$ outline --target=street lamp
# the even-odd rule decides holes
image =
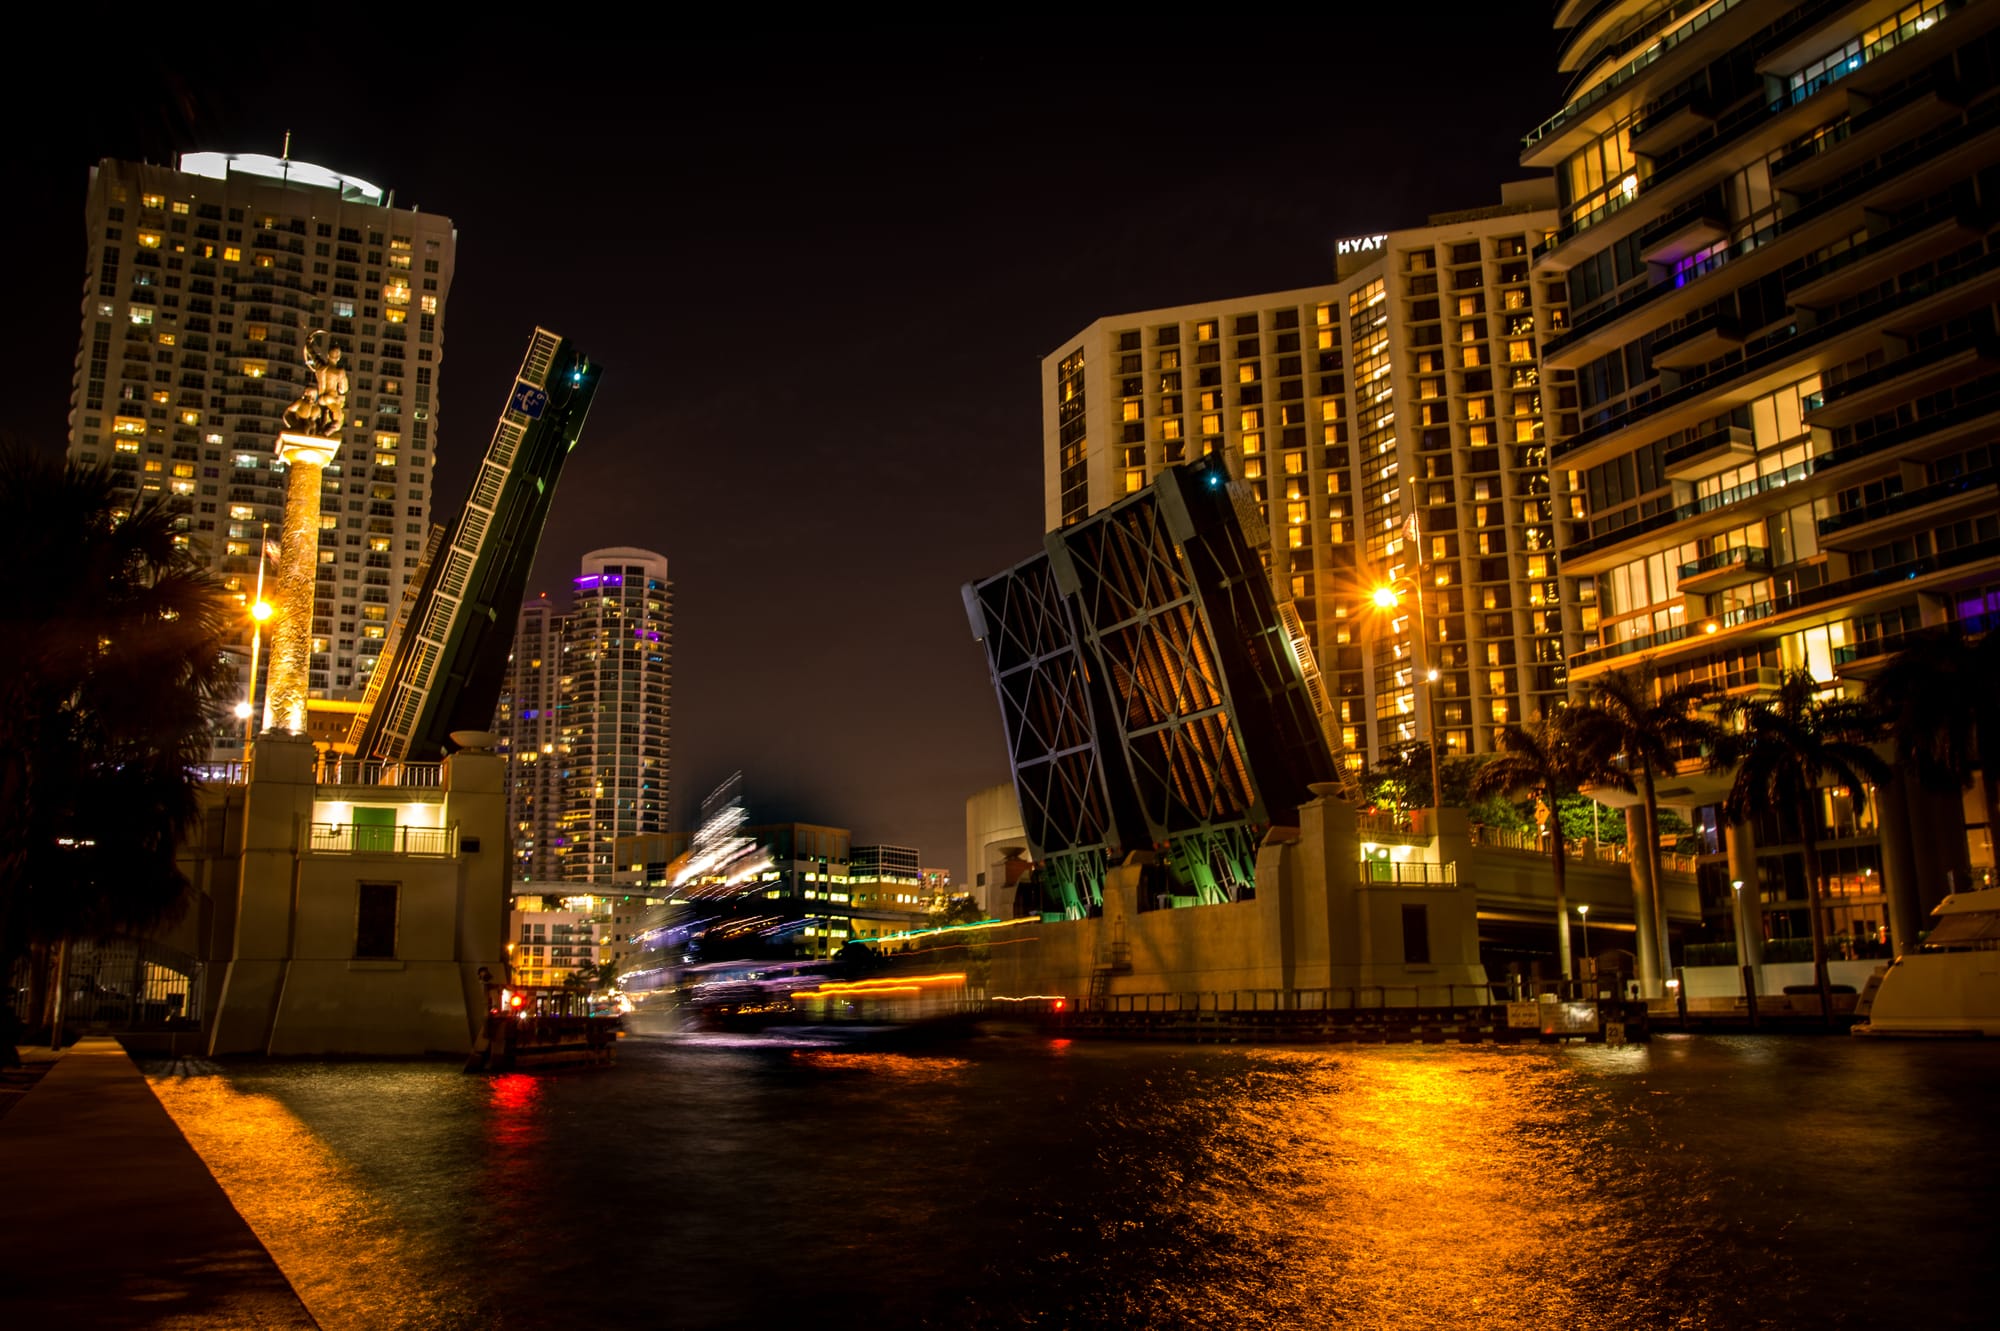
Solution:
[[[1401,602],[1396,588],[1406,585],[1415,601],[1418,626],[1418,665],[1424,681],[1425,715],[1432,784],[1432,836],[1437,835],[1438,811],[1441,807],[1441,792],[1438,763],[1438,739],[1435,722],[1434,687],[1439,672],[1430,667],[1428,657],[1428,634],[1421,587],[1414,579],[1404,575],[1375,588],[1371,598],[1377,607],[1386,610],[1397,608]]]
[[[1587,917],[1589,909],[1589,904],[1579,904],[1577,909],[1582,929],[1582,942],[1583,960],[1586,964],[1591,956],[1588,943],[1588,934]]]
[[[1735,938],[1739,966],[1744,966],[1748,964],[1745,942],[1745,935],[1742,900],[1742,892],[1745,886],[1744,879],[1731,879],[1733,908],[1732,913],[1732,925]]]

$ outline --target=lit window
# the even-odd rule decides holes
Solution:
[[[158,210],[165,206],[165,198],[161,195],[148,193],[142,195],[141,201],[143,209]]]
[[[182,424],[193,425],[198,424],[200,419],[200,414],[196,411],[182,411],[181,416]]]
[[[255,266],[262,269],[269,269],[273,268],[275,263],[274,256],[267,254],[259,254],[255,260]]]
[[[263,324],[248,324],[245,331],[246,339],[253,342],[262,342],[268,339],[268,326]]]
[[[171,347],[176,344],[176,336],[173,332],[162,331],[157,336],[157,342],[161,345]]]
[[[397,448],[399,443],[399,435],[392,433],[377,433],[375,437],[375,447],[379,450],[393,450]]]
[[[132,325],[139,326],[150,326],[154,320],[154,312],[150,307],[134,306],[130,309],[129,318]]]
[[[402,324],[406,322],[407,312],[404,308],[392,307],[385,309],[384,314],[388,324]]]
[[[226,246],[223,252],[224,261],[233,263],[241,260],[241,252],[239,247],[231,246]]]
[[[163,236],[155,232],[142,231],[137,233],[138,243],[143,247],[150,249],[158,249],[162,244]]]
[[[114,434],[132,436],[143,436],[146,432],[146,424],[143,418],[124,416],[115,416],[114,421]]]
[[[426,314],[436,314],[438,309],[438,297],[434,294],[428,294],[421,297],[421,304],[422,312]]]
[[[333,312],[336,317],[351,319],[354,315],[354,302],[337,300],[333,302]]]
[[[245,360],[241,367],[241,374],[251,378],[261,378],[268,372],[268,363],[261,360]]]
[[[175,201],[171,206],[171,210],[174,214],[184,216],[190,214],[190,205],[184,201]]]
[[[254,511],[249,505],[232,505],[229,509],[229,517],[234,520],[248,520],[254,518]]]

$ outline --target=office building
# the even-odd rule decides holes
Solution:
[[[509,817],[516,880],[523,881],[559,881],[564,848],[558,844],[562,822],[563,772],[568,750],[561,729],[563,661],[562,616],[544,595],[521,607],[494,725],[507,766]]]
[[[1738,697],[1764,694],[1789,670],[1851,695],[1914,635],[1985,632],[2000,606],[2000,515],[1993,448],[2000,401],[1994,306],[2000,295],[1999,4],[1981,0],[1796,5],[1770,0],[1673,5],[1629,2],[1557,5],[1561,68],[1576,75],[1566,104],[1524,138],[1523,165],[1555,173],[1556,215],[1531,255],[1532,287],[1566,287],[1569,324],[1542,344],[1543,370],[1574,378],[1575,396],[1552,425],[1563,590],[1577,629],[1568,665],[1573,689],[1612,669],[1643,668],[1663,687],[1704,681]],[[1943,893],[1991,869],[1991,845],[1977,799],[1929,796],[1899,781],[1858,813],[1845,790],[1821,794],[1831,935],[1910,944],[1922,913]],[[1797,827],[1727,828],[1704,870],[1704,896],[1725,915],[1733,880],[1748,880],[1773,936],[1808,933]],[[1720,796],[1719,783],[1685,774],[1668,802],[1697,807]]]
[[[562,811],[557,850],[560,875],[571,884],[610,884],[615,868],[613,845],[616,838],[663,832],[669,827],[671,594],[666,557],[646,550],[617,546],[585,555],[569,611],[562,620],[561,722],[557,744],[562,756]]]
[[[1507,185],[1497,206],[1431,217],[1428,226],[1339,240],[1335,280],[1319,286],[1104,317],[1061,343],[1043,362],[1045,517],[1050,530],[1075,523],[1144,488],[1163,468],[1218,452],[1255,499],[1245,531],[1261,547],[1277,597],[1290,602],[1330,691],[1335,742],[1349,757],[1378,762],[1438,733],[1443,753],[1488,752],[1497,726],[1531,718],[1565,696],[1566,628],[1555,569],[1555,522],[1544,424],[1570,389],[1545,382],[1538,349],[1567,319],[1562,283],[1532,271],[1529,249],[1554,223],[1546,180]],[[1395,589],[1394,606],[1376,603],[1380,588]]]
[[[178,535],[245,605],[255,588],[266,523],[276,535],[284,499],[284,472],[273,469],[281,414],[308,383],[301,348],[313,329],[326,329],[343,349],[350,385],[340,454],[326,467],[309,688],[312,698],[359,701],[425,540],[429,514],[446,300],[452,280],[456,234],[450,219],[392,206],[392,197],[367,181],[302,162],[253,154],[185,153],[175,168],[105,159],[92,169],[86,207],[88,253],[68,443],[72,461],[110,466],[130,500],[160,499],[174,514]],[[231,722],[216,739],[220,753],[239,755],[243,729]],[[248,698],[251,620],[240,622],[243,697]]]

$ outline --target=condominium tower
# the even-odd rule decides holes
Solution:
[[[351,386],[341,452],[326,470],[309,684],[312,697],[358,701],[377,660],[410,571],[418,564],[428,524],[445,303],[453,271],[456,232],[447,218],[391,207],[391,195],[365,181],[303,162],[245,154],[188,153],[175,168],[107,159],[92,169],[86,207],[88,253],[68,443],[71,460],[110,466],[129,500],[158,499],[173,512],[179,541],[195,551],[241,602],[254,593],[266,523],[275,533],[284,501],[284,476],[273,454],[282,412],[308,383],[300,349],[313,329],[327,329],[345,352]],[[236,626],[246,699],[251,621],[246,613]],[[217,741],[224,751],[241,746],[234,726]]]
[[[1432,217],[1426,227],[1339,240],[1336,280],[1324,285],[1099,318],[1043,360],[1046,521],[1051,530],[1118,502],[1167,466],[1219,451],[1253,497],[1276,595],[1292,600],[1330,689],[1337,743],[1374,763],[1436,733],[1443,753],[1488,752],[1497,726],[1530,718],[1565,696],[1564,653],[1575,644],[1559,595],[1545,421],[1567,406],[1568,386],[1544,382],[1538,349],[1567,319],[1564,283],[1531,271],[1530,248],[1554,222],[1546,181],[1508,185],[1498,206]],[[1417,688],[1426,669],[1437,671],[1428,695]]]
[[[570,609],[561,622],[560,727],[556,742],[562,762],[562,811],[556,846],[559,876],[570,883],[611,884],[614,870],[614,839],[668,831],[671,652],[671,593],[666,557],[650,551],[620,547],[593,551],[583,558]]]
[[[563,617],[544,595],[524,605],[519,615],[494,727],[500,738],[500,750],[507,760],[508,806],[516,881],[559,881],[564,847],[558,844],[562,822],[563,770],[568,750],[562,734]]]
[[[1570,324],[1541,348],[1544,371],[1575,376],[1576,406],[1555,428],[1563,592],[1579,609],[1568,674],[1578,686],[1611,669],[1641,667],[1663,686],[1700,681],[1753,697],[1797,669],[1848,695],[1916,635],[1986,631],[2000,607],[2000,508],[1994,443],[2000,432],[2000,248],[1993,229],[2000,216],[2000,4],[1992,0],[1797,4],[1784,0],[1566,2],[1557,6],[1561,68],[1577,75],[1566,104],[1524,139],[1523,165],[1555,172],[1557,214],[1531,255],[1535,286],[1568,286]],[[1979,802],[1929,796],[1899,781],[1858,810],[1848,791],[1822,791],[1823,859],[1835,903],[1830,932],[1879,940],[1886,924],[1907,947],[1922,908],[1991,861],[1990,829],[1976,828],[1968,864],[1965,814]],[[1728,899],[1731,880],[1751,887],[1774,934],[1805,933],[1803,870],[1795,825],[1733,828],[1710,895]],[[1685,773],[1671,802],[1699,808],[1720,790]]]

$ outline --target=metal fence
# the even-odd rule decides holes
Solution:
[[[192,955],[152,941],[120,937],[68,942],[63,963],[63,1020],[66,1026],[101,1024],[117,1029],[191,1029],[200,1023],[203,1000],[203,965]],[[6,996],[18,1019],[27,1020],[31,1006],[32,968],[27,958],[17,960]],[[53,956],[49,963],[52,976],[56,963]]]
[[[1381,985],[1295,990],[1274,989],[1087,995],[1066,998],[1077,1010],[1119,1013],[1337,1011],[1445,1007],[1455,1008],[1487,1006],[1514,1001],[1537,1001],[1546,995],[1557,1001],[1590,1000],[1615,986],[1595,981],[1566,982],[1521,980],[1482,984]]]
[[[441,788],[443,784],[442,762],[395,762],[328,754],[319,765],[316,780],[323,785],[352,785],[421,788]]]
[[[365,825],[329,823],[312,823],[309,828],[308,850],[315,854],[392,854],[416,856],[451,857],[457,850],[457,826],[438,828],[407,825]]]

